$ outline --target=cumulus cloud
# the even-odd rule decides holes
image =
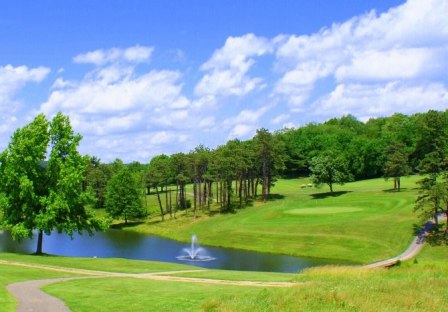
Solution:
[[[430,108],[438,110],[445,110],[448,106],[448,90],[446,86],[440,83],[432,83],[425,85],[418,85],[410,86],[401,82],[390,82],[385,84],[368,85],[360,84],[340,84],[329,94],[316,101],[313,105],[315,114],[326,117],[343,116],[341,115],[352,114],[363,120],[373,117],[380,116],[387,116],[397,112],[408,114],[424,111]]]
[[[11,65],[7,65],[0,68],[0,105],[9,105],[13,97],[19,89],[29,82],[40,82],[46,78],[50,71],[50,69],[45,67],[28,68],[27,66],[22,66],[14,67]]]
[[[0,68],[0,134],[11,133],[17,126],[19,110],[21,109],[20,103],[16,98],[17,93],[27,84],[31,82],[37,83],[42,81],[47,77],[50,72],[50,68],[43,67],[29,68],[26,66],[21,66],[15,67],[11,65],[6,65],[1,67]],[[0,142],[3,143],[3,138]]]
[[[310,35],[302,35],[280,36],[278,49],[276,51],[276,70],[282,74],[271,95],[289,103],[291,110],[296,112],[305,110],[318,80],[325,78],[333,78],[338,84],[345,86],[350,83],[358,85],[361,83],[365,84],[364,89],[377,88],[373,93],[381,93],[386,88],[380,82],[400,81],[402,87],[394,91],[406,91],[418,82],[424,84],[432,80],[442,77],[448,68],[448,59],[445,57],[448,51],[448,23],[446,23],[446,12],[448,12],[448,0],[430,0],[426,1],[410,0],[406,3],[381,14],[372,11],[367,14],[354,17],[343,23],[336,24]],[[360,99],[359,103],[363,103],[368,111],[372,104]],[[327,96],[319,102],[324,103]],[[314,106],[316,110],[322,108]],[[358,110],[362,110],[361,104]]]
[[[151,70],[144,72],[137,70],[139,62],[146,60],[150,57],[152,49],[140,47],[133,47],[126,49],[99,50],[79,55],[74,58],[75,62],[88,62],[97,65],[82,78],[78,80],[67,80],[62,77],[57,78],[53,85],[48,99],[41,105],[40,110],[50,117],[59,111],[69,115],[76,131],[81,132],[84,136],[83,145],[90,144],[104,150],[103,154],[109,155],[110,151],[119,152],[114,158],[124,154],[117,150],[129,152],[124,160],[141,155],[136,159],[141,159],[154,152],[175,142],[186,142],[189,137],[188,131],[200,122],[206,114],[206,110],[193,104],[191,100],[183,94],[182,74],[178,71],[168,70]],[[106,156],[106,160],[111,160]]]
[[[223,129],[231,129],[228,136],[229,139],[238,138],[242,138],[246,137],[250,134],[254,133],[258,126],[257,122],[258,122],[261,117],[273,107],[270,105],[266,105],[254,110],[243,110],[237,115],[230,118],[225,119],[222,123]]]
[[[97,65],[97,66],[120,61],[121,62],[126,62],[137,63],[141,62],[148,61],[152,55],[153,49],[152,47],[148,47],[136,45],[125,49],[114,48],[105,50],[104,49],[100,49],[77,55],[72,59],[76,63],[84,63]]]
[[[197,96],[214,95],[227,96],[231,95],[238,96],[242,96],[264,86],[263,81],[260,77],[251,77],[247,74],[255,62],[255,57],[259,57],[273,51],[273,45],[270,40],[262,37],[258,37],[253,34],[248,34],[240,37],[229,37],[226,41],[223,47],[215,51],[210,59],[202,65],[200,69],[206,73],[195,87],[195,93]]]

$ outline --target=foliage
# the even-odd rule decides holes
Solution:
[[[122,217],[125,221],[126,225],[129,219],[141,218],[146,216],[146,211],[143,206],[142,208],[140,187],[128,167],[123,167],[122,169],[112,176],[107,188],[106,201],[106,211],[112,218],[116,219]]]
[[[0,186],[4,216],[3,220],[5,225],[11,229],[14,238],[32,237],[34,229],[38,231],[38,237],[36,253],[42,253],[43,232],[49,235],[54,230],[72,235],[75,231],[80,233],[85,229],[90,235],[95,230],[101,230],[107,228],[107,223],[103,220],[95,218],[85,207],[91,202],[91,194],[83,189],[84,176],[89,158],[81,156],[77,150],[81,137],[73,132],[68,117],[58,113],[49,124],[44,115],[40,114],[29,124],[15,132],[6,150],[1,155],[1,168],[2,176]],[[47,152],[49,156],[46,161]]]
[[[333,185],[338,184],[343,185],[343,184],[352,180],[352,177],[348,169],[347,161],[343,156],[331,154],[319,156],[314,157],[311,161],[311,165],[310,170],[312,173],[311,177],[313,181],[316,185],[323,183],[327,184],[330,188],[330,192],[333,192]]]
[[[384,166],[384,176],[387,178],[393,177],[394,181],[394,189],[400,191],[401,184],[400,183],[400,177],[407,175],[411,172],[408,160],[408,156],[405,151],[405,144],[397,142],[394,142],[390,145],[389,145],[385,152],[386,154],[386,160]]]

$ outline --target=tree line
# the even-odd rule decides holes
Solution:
[[[37,252],[42,252],[42,235],[55,230],[68,233],[99,230],[107,227],[110,221],[96,218],[87,208],[105,208],[111,218],[128,220],[145,217],[147,213],[144,203],[150,193],[155,195],[162,220],[167,216],[174,218],[179,210],[191,210],[195,218],[198,212],[209,212],[212,206],[224,214],[245,206],[257,199],[264,201],[269,199],[272,187],[278,177],[311,176],[315,184],[328,184],[331,193],[335,184],[361,179],[383,177],[393,180],[394,189],[399,191],[401,186],[400,177],[413,173],[421,173],[420,190],[414,209],[420,212],[423,220],[434,217],[436,224],[430,236],[436,242],[447,241],[448,225],[439,224],[435,216],[448,210],[448,111],[432,111],[411,115],[395,114],[389,117],[377,118],[362,122],[350,115],[331,119],[323,123],[311,123],[299,128],[285,129],[272,133],[263,128],[258,130],[252,139],[244,141],[235,139],[213,149],[200,145],[188,153],[155,156],[146,164],[135,162],[126,165],[118,159],[108,164],[102,163],[99,158],[80,155],[77,149],[82,136],[73,132],[68,117],[59,113],[50,123],[43,115],[37,116],[32,122],[14,133],[8,146],[0,156],[0,201],[3,227],[11,229],[15,238],[31,237],[33,229],[39,233]]]

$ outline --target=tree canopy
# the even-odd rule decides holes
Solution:
[[[104,220],[95,218],[86,207],[92,202],[92,195],[83,188],[84,176],[88,162],[88,157],[81,156],[77,150],[81,137],[73,132],[68,117],[58,113],[50,123],[43,114],[38,115],[31,123],[17,130],[13,135],[7,149],[1,155],[1,176],[0,190],[3,213],[3,223],[6,227],[11,229],[13,237],[19,239],[33,236],[33,230],[37,230],[38,234],[36,253],[42,253],[43,233],[50,235],[53,230],[71,235],[75,232],[82,233],[85,229],[90,235],[96,230],[103,230],[108,226]]]

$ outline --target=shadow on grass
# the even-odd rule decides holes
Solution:
[[[383,190],[383,192],[388,193],[400,193],[401,191],[405,191],[409,189],[407,188],[400,188],[400,190],[394,189],[393,188],[391,189]]]
[[[144,223],[146,222],[140,221],[132,221],[130,222],[124,223],[124,222],[111,225],[111,228],[115,229],[119,229],[128,228],[134,227]]]
[[[281,200],[285,198],[287,196],[280,194],[270,194],[268,198],[269,201],[274,200]]]
[[[330,197],[338,197],[345,194],[353,192],[351,191],[337,191],[339,192],[335,192],[317,193],[309,195],[311,196],[315,199],[322,199]]]

